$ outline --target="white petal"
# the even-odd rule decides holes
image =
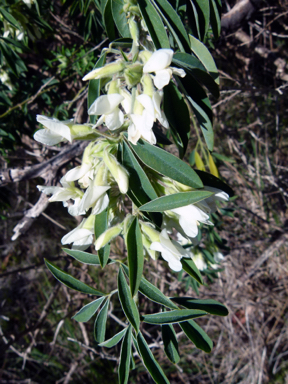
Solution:
[[[186,72],[182,69],[174,67],[169,67],[172,69],[172,73],[181,77],[182,77],[182,78],[186,76]]]
[[[82,199],[81,206],[82,211],[86,210],[94,205],[99,198],[109,189],[110,189],[110,186],[94,186],[93,184],[89,186],[84,195]]]
[[[161,70],[168,67],[171,63],[173,55],[173,50],[169,49],[160,49],[156,51],[155,51],[147,62],[144,66],[143,69],[143,73],[147,73],[154,72]]]
[[[100,214],[103,211],[108,207],[109,203],[109,198],[107,194],[103,195],[102,195],[97,201],[93,209],[92,210],[91,214],[94,215]]]
[[[124,98],[124,97],[119,94],[115,94],[103,95],[97,98],[90,107],[88,111],[89,116],[90,115],[106,115],[112,113],[112,112],[120,103]]]
[[[61,239],[61,242],[64,246],[64,244],[68,244],[81,241],[81,239],[85,239],[89,236],[91,235],[91,230],[86,229],[77,227],[66,235]]]
[[[154,85],[159,89],[161,89],[165,86],[169,84],[172,75],[172,71],[169,69],[164,69],[160,71],[157,71],[155,76],[153,80],[154,81]]]
[[[66,177],[65,177],[67,182],[74,181],[75,181],[81,178],[91,169],[92,165],[91,163],[82,163],[82,165],[74,168],[67,172]]]
[[[142,94],[136,97],[137,101],[139,101],[148,113],[155,119],[154,103],[153,102],[150,96],[149,96],[145,94]]]
[[[80,250],[84,251],[85,250],[91,245],[92,245],[93,241],[93,235],[91,234],[80,240],[73,243],[72,248],[74,250]]]
[[[45,193],[46,195],[53,194],[57,192],[62,189],[61,187],[53,186],[47,186],[37,185],[38,190],[41,192]]]
[[[70,119],[69,121],[62,122],[57,119],[53,118],[49,118],[45,116],[39,115],[37,115],[37,121],[43,125],[52,132],[67,139],[68,141],[72,142],[72,138],[71,133],[69,127],[64,124],[71,123]]]
[[[140,131],[136,128],[135,124],[130,124],[128,128],[128,140],[134,144],[135,145],[136,145],[141,136],[141,135]]]
[[[124,115],[122,111],[118,108],[115,108],[113,112],[112,113],[105,116],[105,123],[109,130],[115,130],[119,128],[123,125],[124,121]]]
[[[37,131],[36,131],[33,137],[34,137],[35,140],[43,144],[48,145],[55,145],[65,140],[62,136],[59,135],[54,133],[47,129],[41,129]]]
[[[81,202],[81,198],[79,197],[74,200],[74,204],[69,206],[68,209],[68,213],[72,216],[77,216],[84,215],[85,213],[85,211],[81,210],[81,205],[80,207]]]

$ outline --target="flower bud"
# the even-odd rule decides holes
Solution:
[[[152,242],[159,242],[160,240],[160,233],[152,227],[153,226],[145,222],[141,221],[140,222],[142,233],[146,235],[148,239]]]
[[[68,124],[69,128],[70,126],[70,131],[74,139],[77,139],[85,137],[91,134],[94,134],[95,131],[90,127],[86,125],[78,124],[72,125]]]
[[[134,43],[138,46],[139,46],[139,30],[137,22],[136,22],[134,17],[130,17],[128,22],[130,33]]]
[[[142,75],[142,70],[143,66],[140,64],[134,63],[136,64],[133,64],[124,70],[124,74],[125,80],[127,84],[130,88],[134,86],[140,82]]]
[[[109,82],[107,86],[108,88],[108,92],[106,93],[111,94],[118,94],[119,92],[119,81],[115,80],[113,80]]]
[[[116,160],[115,156],[111,155],[106,148],[103,152],[103,159],[106,165],[117,183],[119,188],[120,192],[124,194],[128,191],[129,183],[129,178],[128,173],[124,167]]]
[[[93,79],[98,79],[106,77],[110,77],[118,73],[124,69],[125,65],[124,61],[117,61],[112,63],[111,63],[99,68],[97,68],[93,70],[86,75],[84,76],[82,80],[85,81]]]
[[[119,235],[122,231],[123,227],[122,223],[108,229],[99,236],[95,242],[95,249],[98,250],[105,246],[107,244],[114,238]]]
[[[152,56],[152,52],[151,52],[147,50],[144,50],[140,52],[138,58],[139,56],[139,59],[144,63],[142,64],[146,64],[146,63],[150,58]]]
[[[141,79],[141,83],[143,86],[143,93],[146,94],[152,98],[153,97],[154,89],[154,88],[151,76],[149,74],[145,74]]]

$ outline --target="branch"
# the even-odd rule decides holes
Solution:
[[[238,29],[244,21],[250,19],[252,15],[260,6],[262,1],[260,0],[240,0],[230,11],[222,16],[221,21],[221,26],[222,34],[225,35]]]
[[[37,177],[41,177],[46,180],[52,173],[54,174],[60,167],[71,160],[75,157],[81,155],[87,145],[87,141],[83,142],[78,142],[74,144],[70,145],[64,147],[59,154],[48,160],[39,164],[23,168],[9,169],[0,169],[0,188],[10,183],[32,179]]]

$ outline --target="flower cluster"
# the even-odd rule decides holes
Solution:
[[[123,132],[127,131],[128,141],[135,145],[140,138],[153,145],[157,144],[153,126],[156,121],[164,128],[169,128],[169,123],[162,109],[163,88],[168,85],[173,75],[185,77],[185,71],[171,66],[173,51],[169,49],[160,49],[152,53],[147,50],[140,51],[129,60],[119,58],[115,61],[95,69],[86,75],[83,80],[105,79],[106,94],[97,97],[88,110],[88,115],[99,117],[95,124],[75,124],[71,121],[61,121],[43,116],[37,116],[37,121],[45,127],[34,134],[36,140],[47,145],[55,145],[63,141],[71,142],[75,139],[90,139],[90,143],[85,149],[81,165],[70,170],[60,179],[61,186],[38,186],[40,191],[50,196],[50,201],[62,201],[72,216],[86,215],[80,225],[62,238],[62,244],[72,244],[72,249],[85,250],[93,243],[95,217],[107,209],[108,227],[95,241],[96,250],[101,249],[115,237],[122,234],[125,240],[131,218],[131,214],[124,216],[125,195],[129,189],[129,175],[121,162],[121,144],[124,139]],[[181,261],[182,257],[195,258],[195,255],[170,237],[174,229],[188,241],[197,244],[198,229],[200,224],[213,225],[208,216],[216,210],[216,200],[226,201],[230,198],[226,192],[210,187],[204,187],[203,191],[210,191],[211,195],[196,203],[164,211],[163,216],[162,227],[157,227],[135,209],[134,213],[140,216],[140,224],[144,252],[155,260],[161,252],[162,257],[174,271],[180,271],[182,267]],[[155,172],[149,176],[154,189],[159,197],[176,193],[193,191],[193,189]],[[99,126],[106,126],[107,132],[99,131]],[[133,43],[138,44],[136,34]]]

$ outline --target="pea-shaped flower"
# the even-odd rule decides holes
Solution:
[[[143,68],[143,73],[155,73],[155,76],[153,80],[155,85],[158,89],[162,89],[164,86],[168,85],[173,74],[177,75],[184,78],[186,74],[184,70],[179,68],[171,67],[170,66],[173,56],[173,50],[169,49],[160,49],[155,51],[146,63]]]

